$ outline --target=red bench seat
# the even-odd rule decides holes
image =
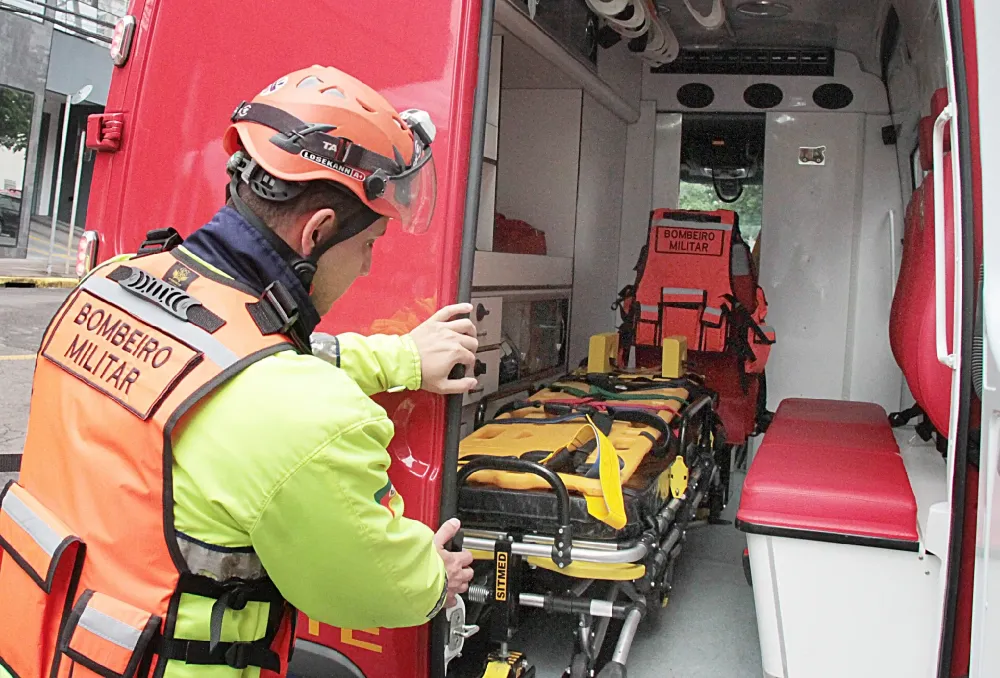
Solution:
[[[740,529],[746,532],[765,533],[826,541],[833,540],[916,550],[918,540],[916,504],[902,460],[898,455],[874,455],[854,449],[843,449],[834,454],[820,453],[808,447],[771,444],[765,442],[758,451],[746,479],[737,518]]]
[[[842,450],[854,450],[885,454],[899,454],[899,448],[891,429],[886,411],[879,404],[830,400],[787,399],[781,403],[767,432],[765,440],[770,444],[801,446],[815,449],[820,448],[831,451]]]
[[[788,399],[781,403],[748,472],[737,516],[738,526],[745,532],[769,534],[915,550],[918,542],[916,501],[885,410],[876,404],[827,400]]]

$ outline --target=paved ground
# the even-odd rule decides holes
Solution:
[[[68,294],[70,290],[0,288],[0,455],[21,452],[26,431],[34,363],[33,359],[43,333],[55,311]],[[10,476],[0,472],[0,487]]]

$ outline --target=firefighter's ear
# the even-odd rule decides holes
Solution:
[[[329,208],[324,208],[311,213],[306,219],[301,234],[300,253],[307,257],[311,254],[318,244],[327,240],[336,231],[336,214],[334,210]]]

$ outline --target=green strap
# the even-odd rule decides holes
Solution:
[[[589,392],[574,387],[556,383],[549,387],[553,390],[563,392],[576,397],[583,398],[599,396],[607,400],[628,401],[655,400],[673,401],[677,402],[681,405],[687,405],[688,401],[678,396],[658,394],[642,393],[618,393],[606,390],[591,384]]]

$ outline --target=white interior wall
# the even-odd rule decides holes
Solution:
[[[888,72],[888,93],[893,115],[893,124],[898,126],[897,154],[902,195],[908,198],[913,186],[921,183],[921,175],[911,184],[910,160],[912,153],[918,146],[918,125],[920,118],[930,113],[930,97],[935,90],[946,85],[944,47],[937,5],[931,0],[901,0],[898,8],[901,24],[901,35],[890,61]]]
[[[596,333],[614,331],[617,314],[611,308],[618,290],[619,232],[622,216],[622,188],[624,184],[627,128],[624,122],[588,95],[583,95],[578,200],[577,206],[572,305],[573,310],[570,326],[569,365],[574,366],[587,355],[589,337]]]
[[[512,34],[506,32],[504,36],[501,89],[579,89],[579,85],[566,77],[559,69],[554,67],[534,50]]]
[[[623,200],[621,217],[618,274],[618,290],[634,282],[634,268],[640,251],[645,241],[649,214],[652,207],[652,199],[657,116],[655,101],[642,101],[640,108],[640,120],[628,126],[625,157]]]
[[[598,75],[620,96],[631,106],[638,109],[640,104],[644,67],[640,58],[627,49],[627,40],[623,40],[610,49],[598,48]]]
[[[651,209],[677,207],[680,187],[680,153],[682,137],[682,115],[674,113],[658,114],[656,119],[652,201]],[[644,230],[648,224],[643,223]]]
[[[882,127],[891,124],[890,116],[870,115],[865,119],[864,142],[863,186],[859,208],[860,218],[855,240],[848,339],[849,350],[844,377],[848,399],[880,404],[890,412],[900,410],[900,395],[903,382],[902,374],[893,357],[889,343],[888,323],[901,253],[899,244],[903,223],[903,210],[898,181],[895,147],[883,144],[881,133]]]
[[[655,113],[655,101],[642,101],[640,121],[629,126],[626,159],[625,207],[622,215],[619,264],[619,288],[634,282],[635,275],[634,268],[640,252],[648,237],[649,215],[652,209],[677,206],[680,178],[680,151],[682,127],[682,115],[675,113]]]
[[[521,219],[546,233],[548,255],[561,257],[572,257],[574,253],[574,235],[576,219],[582,91],[578,89],[566,90],[538,89],[509,89],[503,91],[500,115],[496,209],[508,218]],[[506,58],[508,44],[505,40],[504,53]],[[503,77],[508,76],[505,64]]]
[[[845,378],[848,343],[848,324],[857,220],[857,204],[864,179],[862,175],[864,116],[858,113],[768,113],[765,152],[765,179],[760,280],[769,300],[768,323],[776,328],[777,340],[768,364],[768,406],[773,409],[783,398],[798,397],[843,399],[850,396]],[[799,147],[827,146],[825,166],[799,165]],[[887,314],[878,322],[888,324]]]

